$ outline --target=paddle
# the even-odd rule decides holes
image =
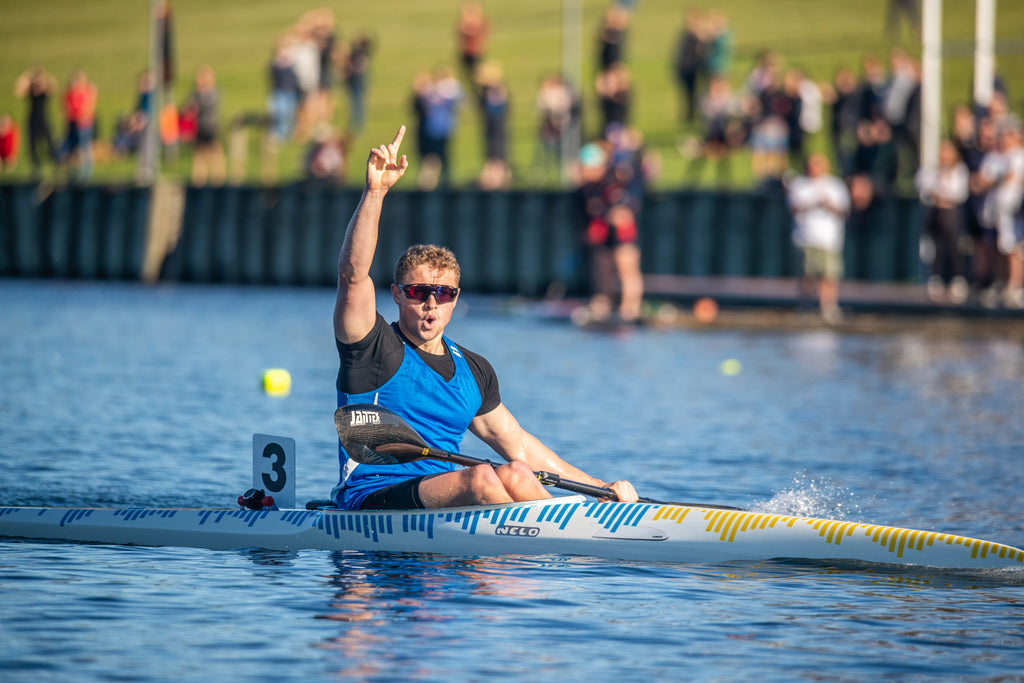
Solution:
[[[335,414],[335,423],[339,438],[349,457],[361,464],[378,465],[390,465],[401,464],[423,459],[436,459],[466,466],[485,464],[497,467],[498,463],[488,460],[429,447],[419,434],[402,418],[388,409],[372,404],[352,404],[338,408]],[[562,478],[557,474],[540,471],[534,473],[541,483],[577,493],[600,498],[618,499],[615,492],[609,488],[594,486]],[[741,509],[729,506],[693,503],[668,503],[647,498],[639,498],[639,502],[648,503],[732,510]]]

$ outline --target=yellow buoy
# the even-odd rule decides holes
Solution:
[[[279,368],[274,368],[265,370],[262,377],[264,390],[268,395],[275,396],[286,396],[290,393],[291,387],[291,378],[290,374],[287,370]]]
[[[741,372],[742,368],[740,361],[733,359],[726,359],[720,365],[721,373],[727,376],[733,376],[737,375]]]

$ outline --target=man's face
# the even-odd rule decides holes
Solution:
[[[444,285],[457,288],[458,284],[454,274],[447,270],[437,270],[428,265],[420,265],[407,274],[404,282],[393,284],[391,289],[394,301],[399,306],[399,326],[407,338],[417,345],[427,344],[439,340],[451,318],[457,299],[447,303],[439,303],[434,295],[430,295],[424,303],[411,298],[402,291],[399,285],[419,284]]]

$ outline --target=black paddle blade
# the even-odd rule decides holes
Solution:
[[[362,444],[352,444],[346,447],[346,452],[351,459],[361,464],[374,465],[393,465],[401,462],[398,458],[374,449]]]
[[[372,404],[351,404],[338,408],[335,414],[335,425],[341,442],[346,451],[353,459],[366,464],[394,464],[400,460],[375,450],[378,446],[389,444],[409,444],[423,448],[427,445],[420,435],[402,418],[388,409]],[[386,462],[378,460],[374,462],[359,459],[363,457],[374,458],[379,456],[390,459]],[[376,452],[376,456],[364,453],[363,449]]]

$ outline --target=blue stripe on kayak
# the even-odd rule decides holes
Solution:
[[[546,519],[552,515],[554,510],[558,506],[553,504],[551,505],[547,505],[543,507],[539,510],[538,515],[537,522],[540,523],[546,521]]]
[[[468,528],[470,535],[475,535],[476,533],[478,523],[482,513],[478,511],[470,513],[467,513],[466,517],[469,524]],[[465,524],[463,528],[466,528]]]
[[[575,503],[568,507],[564,519],[560,522],[559,529],[564,530],[575,515],[575,514],[582,503]]]
[[[393,517],[389,515],[387,518],[387,535],[393,535]]]
[[[642,518],[646,511],[652,507],[650,504],[639,504],[633,506],[634,509],[623,523],[629,526],[636,526]]]
[[[614,511],[615,504],[608,503],[606,504],[601,504],[600,513],[597,517],[597,521],[604,526],[606,520]]]
[[[607,523],[606,528],[613,532],[617,530],[626,514],[630,512],[632,505],[626,504],[620,504],[615,506],[617,509],[610,516]]]
[[[433,527],[435,515],[432,513],[428,515],[427,524],[427,535],[429,539],[433,539]]]
[[[60,526],[64,526],[72,523],[84,517],[91,515],[92,510],[83,510],[78,509],[66,511],[61,520]]]
[[[557,523],[565,512],[567,507],[564,503],[559,505],[551,506],[543,511],[543,515],[544,519],[539,519],[539,521],[551,521]]]

